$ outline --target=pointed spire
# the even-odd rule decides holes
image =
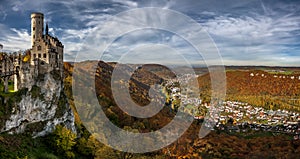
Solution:
[[[45,34],[48,35],[48,30],[49,30],[48,26],[48,22],[46,22]]]

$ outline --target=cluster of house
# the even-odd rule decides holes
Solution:
[[[300,119],[299,113],[291,111],[283,110],[277,109],[279,110],[267,110],[261,107],[256,107],[252,106],[247,103],[239,102],[228,101],[223,103],[223,105],[215,109],[218,109],[220,113],[220,116],[215,119],[218,119],[222,124],[230,118],[233,119],[236,123],[240,122],[244,122],[246,121],[250,123],[258,123],[271,125],[286,124],[297,124],[297,123]],[[207,109],[211,106],[205,105]]]
[[[228,101],[224,102],[217,107],[213,107],[206,103],[202,103],[202,101],[199,97],[195,96],[189,96],[190,92],[193,92],[192,88],[188,88],[185,84],[187,84],[190,80],[195,78],[195,76],[190,74],[186,74],[175,79],[169,80],[165,85],[166,90],[167,88],[168,95],[172,102],[179,100],[184,109],[183,111],[189,113],[194,116],[194,119],[204,119],[206,115],[209,119],[215,126],[210,128],[213,130],[216,129],[231,132],[237,132],[260,131],[268,131],[274,133],[286,133],[294,135],[294,139],[300,139],[300,113],[292,111],[284,110],[268,110],[261,107],[255,107],[247,103],[240,102],[236,101]],[[274,75],[275,78],[288,78],[295,79],[300,77],[292,76],[280,76]],[[251,73],[250,76],[258,76],[267,77],[263,74],[257,74]],[[208,114],[201,112],[204,108]],[[173,103],[172,105],[172,109],[175,109]]]
[[[261,107],[256,107],[252,106],[247,103],[240,102],[234,101],[223,102],[223,105],[216,107],[212,107],[206,104],[202,105],[211,111],[208,112],[215,112],[210,114],[216,124],[215,128],[220,130],[224,130],[230,132],[238,132],[259,131],[268,131],[274,133],[286,133],[294,135],[295,140],[300,138],[300,113],[286,110],[267,110]],[[197,119],[200,117],[196,117]]]
[[[202,102],[203,101],[199,98],[199,94],[194,90],[197,89],[197,85],[193,85],[193,82],[195,82],[198,76],[197,75],[189,74],[185,74],[180,76],[179,76],[175,79],[168,80],[166,84],[165,83],[165,88],[168,89],[169,94],[168,95],[170,99],[172,102],[172,109],[176,109],[176,106],[174,105],[175,101],[180,101],[180,106],[184,106],[182,111],[193,114],[197,111],[197,107],[194,106],[199,106]]]
[[[300,80],[300,76],[292,75],[288,76],[290,75],[281,75],[273,74],[275,75],[271,75],[271,77],[276,78],[288,79],[292,79],[292,80],[296,79]],[[267,74],[259,73],[250,73],[251,78],[252,77],[259,76],[266,78],[269,76]]]

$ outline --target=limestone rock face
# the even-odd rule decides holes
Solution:
[[[58,74],[51,72],[38,77],[33,82],[31,81],[25,84],[28,89],[22,96],[21,101],[16,104],[12,111],[9,119],[5,123],[4,127],[0,128],[1,132],[16,133],[30,132],[34,137],[39,136],[43,136],[53,131],[56,125],[60,124],[64,125],[69,129],[76,133],[74,121],[74,115],[69,105],[66,97],[63,90],[63,83]]]

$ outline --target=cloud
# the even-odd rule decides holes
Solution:
[[[6,51],[14,51],[25,50],[29,48],[28,46],[30,46],[30,36],[26,29],[25,31],[24,29],[18,30],[14,28],[9,29],[11,30],[6,30],[9,28],[1,27],[0,25],[0,28],[4,29],[3,31],[7,33],[1,35],[4,35],[1,39],[0,43],[3,44],[3,50]]]
[[[188,0],[184,1],[176,0],[149,1],[145,0],[138,1],[128,0],[123,1],[119,0],[105,0],[101,1],[95,0],[86,1],[82,0],[65,1],[55,0],[48,0],[36,2],[29,0],[20,0],[12,1],[4,0],[0,6],[0,19],[3,23],[0,24],[0,35],[1,33],[0,43],[4,44],[4,48],[8,51],[22,50],[30,48],[30,22],[23,23],[25,18],[29,19],[30,12],[39,10],[45,13],[45,21],[49,21],[50,34],[59,38],[63,43],[65,47],[66,58],[73,59],[77,53],[85,51],[96,52],[103,49],[101,46],[109,42],[108,39],[119,34],[121,30],[129,30],[137,24],[142,23],[149,24],[152,26],[169,22],[174,24],[173,29],[180,30],[182,34],[186,34],[191,38],[197,34],[197,30],[193,30],[191,23],[187,21],[184,25],[177,26],[179,19],[165,15],[135,15],[127,17],[123,19],[118,19],[123,25],[103,30],[102,26],[106,25],[108,21],[114,18],[119,13],[131,9],[142,7],[156,7],[175,10],[183,13],[197,21],[209,34],[218,47],[223,58],[225,64],[239,64],[272,65],[272,61],[276,65],[299,65],[300,62],[298,53],[300,49],[300,13],[299,2],[293,1],[284,2],[276,0],[272,1],[256,0],[243,1],[233,0],[222,2],[215,0],[198,0],[200,1]],[[176,35],[162,31],[145,30],[143,31],[132,32],[124,39],[120,38],[112,46],[115,51],[109,55],[109,59],[113,60],[118,57],[125,47],[134,48],[140,45],[145,45],[157,43],[169,45],[178,51],[190,60],[195,63],[203,60],[188,43],[188,42]],[[99,58],[87,54],[85,54],[85,58]],[[206,45],[205,38],[203,41],[198,41]],[[164,54],[166,59],[169,54]],[[155,19],[155,17],[160,17],[160,19]],[[11,21],[12,17],[16,20]]]
[[[238,15],[230,14],[221,14],[217,12],[203,10],[200,14],[192,14],[193,18],[198,16],[207,17],[207,19],[200,19],[195,18],[212,37],[218,46],[226,64],[233,64],[226,62],[238,61],[240,60],[244,62],[252,60],[250,64],[263,64],[266,59],[272,59],[277,62],[284,62],[280,60],[282,56],[286,56],[289,54],[283,54],[279,51],[290,49],[285,44],[295,43],[299,38],[291,35],[293,31],[297,31],[299,28],[299,19],[298,15],[286,14],[284,15],[273,11],[271,15],[280,14],[273,17],[269,15],[271,12],[264,14],[259,14],[255,13]],[[132,37],[115,44],[114,48],[119,47],[113,54],[117,56],[119,51],[125,49],[121,46],[129,45],[133,48],[137,46],[136,41],[142,44],[153,43],[153,37],[149,37],[149,32],[145,31],[139,35],[135,33],[131,33]],[[81,16],[86,22],[86,26],[92,27],[104,25],[112,16],[104,14],[94,15],[85,14]],[[177,36],[169,36],[164,40],[168,41],[171,46],[178,46],[186,56],[192,58],[196,56],[192,53],[194,50],[188,48],[182,40],[174,40]],[[192,36],[194,34],[188,25],[177,28]],[[136,19],[129,18],[124,20],[130,22],[126,25],[119,27],[130,27],[130,23],[135,23]],[[117,34],[120,28],[110,28],[110,33]],[[176,7],[176,4],[171,4],[161,3],[162,6],[169,6],[166,8]],[[157,35],[154,41],[162,43],[162,37]],[[102,37],[98,41],[106,39],[110,35],[105,35],[98,32]],[[139,19],[148,18],[143,15],[139,15]],[[244,5],[246,3],[240,3],[235,7]],[[169,38],[174,41],[165,40]],[[114,55],[108,58],[113,59]],[[131,7],[135,7],[137,5],[131,5]],[[265,11],[268,6],[264,6]],[[175,22],[178,19],[173,18]],[[201,60],[201,57],[196,59]],[[277,57],[275,58],[269,58],[271,57]]]
[[[2,21],[6,20],[7,14],[5,11],[0,11],[0,17],[2,17],[1,20]]]
[[[213,18],[201,23],[202,26],[211,34],[224,58],[225,64],[229,64],[235,60],[237,64],[239,60],[246,61],[255,59],[252,64],[264,64],[266,59],[272,59],[274,63],[280,64],[281,63],[286,65],[289,59],[294,66],[296,62],[290,58],[285,58],[289,56],[289,53],[282,53],[284,52],[288,52],[291,48],[290,44],[300,45],[299,38],[299,34],[295,37],[295,32],[300,32],[300,16],[297,14],[281,14],[273,11],[271,16],[267,16],[272,13],[268,13],[268,15],[261,15],[257,14],[237,16],[229,15],[218,15]],[[229,63],[226,62],[227,58],[231,62]],[[264,5],[264,10],[267,10]],[[246,65],[250,62],[247,62]],[[285,61],[281,60],[285,59]]]
[[[127,0],[112,0],[112,2],[119,3],[124,5],[130,8],[138,7],[138,3],[133,1]]]

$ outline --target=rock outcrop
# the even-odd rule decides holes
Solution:
[[[18,91],[22,91],[20,100],[13,105],[10,117],[6,121],[3,127],[0,128],[1,132],[16,133],[31,133],[34,137],[39,136],[43,136],[53,131],[56,125],[61,124],[65,126],[69,129],[76,133],[74,121],[74,115],[69,105],[63,89],[63,81],[58,73],[60,72],[52,71],[51,72],[44,74],[30,80],[25,84],[23,89]]]

